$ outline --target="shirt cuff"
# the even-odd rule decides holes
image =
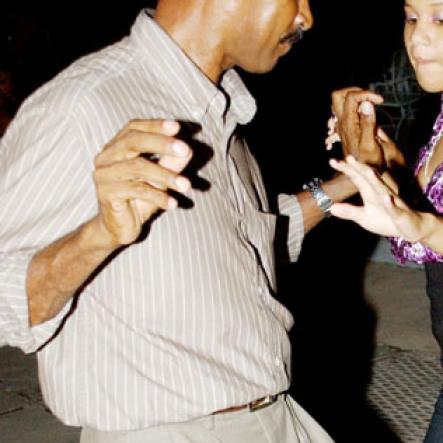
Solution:
[[[295,195],[280,194],[278,197],[278,206],[280,215],[287,216],[289,220],[287,236],[287,247],[290,261],[295,262],[299,256],[304,237],[304,223],[302,210],[297,198]]]
[[[58,315],[49,321],[31,328],[29,324],[29,318],[28,303],[26,289],[26,281],[28,266],[37,249],[28,249],[26,250],[0,254],[0,346],[7,345],[17,347],[28,353],[35,351],[53,336],[65,315],[69,311],[71,303],[68,303]]]

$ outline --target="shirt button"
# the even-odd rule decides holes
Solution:
[[[275,364],[277,367],[281,367],[283,366],[283,362],[279,357],[275,357]]]
[[[202,116],[202,112],[198,109],[196,109],[196,108],[192,110],[191,114],[195,120],[196,118],[197,122],[201,117]]]

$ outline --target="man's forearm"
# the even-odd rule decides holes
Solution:
[[[60,311],[87,279],[118,246],[106,231],[100,220],[96,217],[69,234],[37,253],[30,262],[27,275],[27,290],[30,326],[33,326],[48,320],[57,315]]]
[[[356,193],[357,189],[348,177],[342,174],[340,174],[328,181],[323,183],[322,187],[328,196],[335,202],[340,202],[350,197]],[[297,194],[298,201],[302,209],[303,217],[304,221],[305,233],[309,232],[316,225],[324,218],[325,214],[321,211],[316,202],[309,192],[302,192]]]

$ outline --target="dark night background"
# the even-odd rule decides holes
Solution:
[[[350,223],[329,219],[308,234],[299,263],[280,269],[280,296],[296,317],[293,333],[293,392],[296,398],[320,421],[338,442],[399,442],[383,422],[366,404],[365,393],[371,374],[371,361],[374,350],[375,314],[365,302],[362,287],[365,264],[377,239]],[[353,84],[363,87],[380,78],[392,55],[402,44],[403,9],[401,0],[373,0],[369,2],[354,0],[312,0],[315,26],[271,74],[256,76],[244,74],[245,81],[258,100],[259,111],[253,123],[245,131],[251,147],[261,165],[271,198],[278,192],[297,192],[306,180],[314,176],[326,178],[333,173],[327,165],[328,156],[323,147],[332,90]],[[36,1],[28,3],[17,0],[3,5],[0,20],[1,55],[0,68],[10,70],[15,78],[17,102],[77,57],[115,41],[126,34],[137,12],[151,2],[142,0],[110,1],[91,0],[87,2]],[[428,134],[436,101],[436,97],[424,97],[414,137],[408,137],[408,145],[403,147],[413,154]]]

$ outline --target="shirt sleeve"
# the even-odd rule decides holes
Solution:
[[[0,207],[2,212],[0,227],[0,345],[16,346],[27,352],[34,352],[51,337],[57,330],[70,307],[70,303],[53,319],[41,325],[30,328],[26,288],[27,267],[35,253],[76,228],[95,213],[94,204],[95,196],[91,194],[91,173],[85,174],[85,169],[90,169],[75,125],[67,113],[66,105],[47,104],[39,106],[24,106],[0,142]]]
[[[29,320],[27,298],[25,294],[26,276],[28,265],[36,250],[27,250],[0,254],[0,288],[1,292],[0,301],[0,346],[8,345],[19,347],[25,352],[32,352],[36,350],[44,343],[50,339],[70,308],[69,302],[60,313],[53,319],[41,325],[29,328]]]
[[[286,228],[287,236],[286,243],[288,256],[290,261],[293,262],[297,261],[300,253],[304,237],[304,224],[302,211],[299,203],[295,195],[280,194],[278,197],[278,204],[279,214],[287,217],[287,230]]]

